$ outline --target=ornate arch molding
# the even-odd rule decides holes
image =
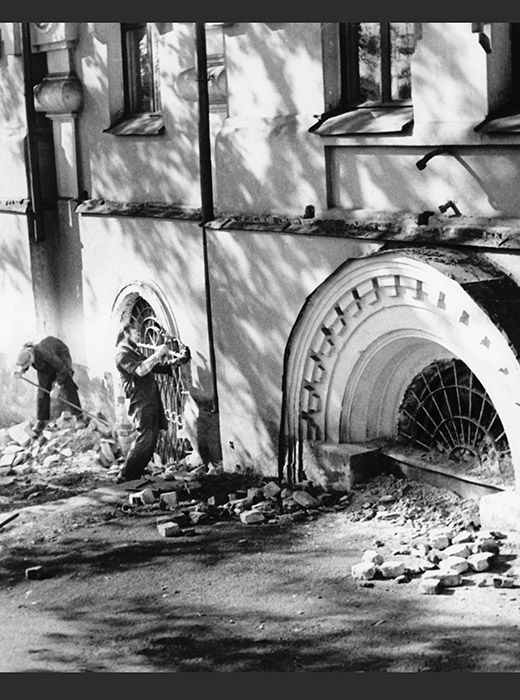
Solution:
[[[520,471],[520,370],[519,359],[520,338],[510,310],[519,306],[507,302],[520,302],[520,291],[517,285],[482,256],[424,248],[381,251],[370,256],[345,262],[307,299],[290,336],[285,357],[280,455],[280,472],[295,480],[301,477],[303,442],[361,443],[377,438],[391,438],[396,436],[398,410],[405,391],[414,375],[434,359],[456,357],[464,361],[485,387],[501,419],[508,438],[518,483]]]
[[[124,286],[117,295],[112,306],[112,323],[114,331],[114,340],[117,335],[118,330],[121,324],[126,322],[130,318],[133,307],[138,297],[145,299],[154,310],[161,325],[170,333],[176,337],[179,337],[177,325],[173,312],[165,296],[158,286],[152,280],[146,280],[142,281],[133,281]]]

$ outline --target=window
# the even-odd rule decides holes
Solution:
[[[503,74],[507,76],[505,88],[505,99],[495,108],[491,109],[486,119],[475,127],[473,131],[489,134],[520,133],[520,23],[510,23],[508,27],[509,55],[509,65],[502,68]]]
[[[414,23],[350,23],[340,25],[340,66],[342,86],[341,103],[347,105],[368,102],[390,103],[411,98],[411,58],[415,48]]]
[[[123,61],[125,101],[125,112],[130,115],[159,112],[161,108],[160,95],[158,81],[159,70],[158,72],[157,53],[154,25],[149,23],[131,24],[126,23],[121,25],[122,35]]]
[[[161,100],[159,84],[158,43],[157,29],[155,23],[122,23],[121,28],[124,101],[123,114],[106,132],[122,136],[145,135],[156,135],[164,129],[164,124],[161,113]]]
[[[520,23],[511,23],[510,29],[511,51],[511,98],[517,102],[520,102]]]
[[[310,130],[323,135],[333,135],[377,132],[400,132],[411,126],[413,117],[411,103],[411,63],[416,44],[415,23],[342,23],[323,27],[326,112]]]

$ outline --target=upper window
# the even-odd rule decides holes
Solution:
[[[326,111],[310,130],[325,135],[364,133],[401,132],[412,124],[411,97],[411,64],[416,42],[415,23],[364,23],[342,23],[324,28],[324,63],[326,95]],[[352,115],[352,110],[365,110]]]
[[[503,66],[503,73],[508,76],[505,98],[502,103],[490,110],[487,118],[475,127],[475,131],[489,134],[520,133],[520,23],[509,23],[509,66]]]
[[[390,103],[411,98],[411,58],[415,48],[415,40],[414,23],[390,23],[356,23],[340,24],[340,64],[342,87],[342,104],[371,102]]]
[[[127,23],[121,25],[122,38],[125,100],[125,112],[129,115],[160,112],[161,104],[158,79],[159,73],[158,66],[155,27],[152,23]]]
[[[121,29],[124,102],[123,115],[106,131],[120,136],[153,135],[160,133],[164,128],[163,119],[161,113],[161,100],[159,82],[158,47],[158,33],[155,23],[122,23]]]

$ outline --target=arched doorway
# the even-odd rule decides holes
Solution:
[[[377,253],[369,257],[346,262],[309,297],[294,328],[287,348],[284,394],[283,454],[285,470],[297,480],[301,472],[303,443],[362,443],[379,438],[406,441],[430,450],[439,448],[465,469],[470,456],[481,463],[484,456],[497,458],[507,484],[517,483],[520,460],[520,371],[517,348],[520,344],[516,326],[503,300],[520,301],[519,287],[483,258],[450,251],[402,249]]]
[[[132,282],[124,287],[119,293],[113,306],[112,318],[117,329],[122,323],[133,322],[139,330],[140,340],[144,345],[155,346],[167,341],[174,344],[180,339],[173,312],[160,290],[151,282]],[[168,423],[168,429],[161,432],[156,449],[164,464],[178,463],[193,448],[188,440],[182,435],[184,407],[189,393],[188,365],[175,368],[173,376],[156,375]],[[148,356],[154,351],[150,348],[142,348],[142,353]]]

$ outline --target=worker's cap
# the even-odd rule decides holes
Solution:
[[[25,369],[29,367],[33,360],[33,343],[26,343],[22,348],[18,356],[16,364],[20,366]]]

